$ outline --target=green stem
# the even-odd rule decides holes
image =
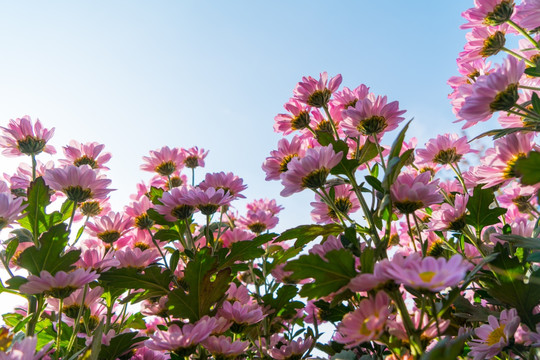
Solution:
[[[467,194],[468,192],[467,188],[465,183],[461,172],[456,162],[455,167],[453,163],[449,163],[450,166],[456,175],[458,180],[462,186],[464,190],[464,194]]]
[[[526,62],[529,66],[536,66],[536,64],[535,64],[521,55],[505,47],[503,47],[500,49],[515,57]]]
[[[395,290],[391,292],[388,292],[388,294],[394,301],[398,308],[398,310],[401,315],[405,329],[409,338],[411,349],[413,355],[420,356],[423,352],[420,340],[417,334],[416,335],[416,330],[413,324],[407,309],[400,291],[399,290]]]
[[[60,298],[59,301],[58,321],[57,326],[57,337],[56,344],[55,359],[59,360],[60,356],[60,348],[61,338],[62,322],[63,306],[64,298]]]
[[[193,166],[192,171],[192,186],[196,186],[194,185],[195,177],[195,169]]]
[[[529,42],[537,48],[540,49],[540,45],[535,39],[531,37],[529,33],[513,21],[509,19],[508,21],[507,19],[507,23],[515,29],[526,38],[530,41]]]
[[[77,315],[73,328],[73,332],[70,338],[66,352],[67,356],[65,357],[69,357],[72,348],[75,342],[76,336],[78,333],[79,328],[80,324],[80,320],[82,316],[83,311],[85,307],[85,301],[88,289],[88,284],[84,285],[82,300],[80,306],[79,304],[79,309]]]
[[[31,295],[28,299],[29,302],[28,311],[30,314],[33,310],[34,313],[31,319],[28,323],[26,333],[27,337],[33,336],[35,331],[35,327],[40,317],[44,303],[44,299],[42,294],[36,295],[37,299],[37,304],[35,301],[35,297]],[[35,308],[31,307],[35,304]]]
[[[78,204],[76,201],[73,201],[73,208],[69,223],[67,231],[70,232],[70,231],[74,218]]]
[[[536,87],[521,85],[517,86],[522,89],[534,90],[535,91],[540,91],[540,88]]]
[[[36,173],[37,163],[36,159],[35,154],[31,154],[32,166],[32,180],[33,182],[36,178]]]
[[[355,193],[359,201],[370,228],[372,237],[376,246],[379,246],[381,242],[373,217],[373,215],[367,204],[367,203],[361,192],[354,176],[347,171],[346,174],[353,187]]]
[[[413,236],[413,232],[412,227],[410,221],[409,214],[406,214],[406,220],[408,228],[408,233],[410,237],[415,252],[418,252],[415,242],[415,240]]]
[[[422,249],[422,255],[424,258],[427,254],[427,241],[424,243],[422,236],[422,231],[419,225],[418,218],[414,212],[413,213],[413,219],[416,227],[417,233],[419,237],[419,241],[421,245]]]
[[[327,105],[325,104],[323,107],[324,110],[327,116],[329,123],[330,123],[334,133],[336,137],[336,139],[339,139],[339,135],[337,129],[333,120],[331,116]]]
[[[527,117],[540,120],[540,115],[535,112],[532,111],[521,105],[516,103],[514,106],[520,110],[528,114]]]
[[[379,141],[376,135],[375,135],[371,137],[373,137],[381,162],[382,167],[386,175],[386,166],[384,160],[382,148],[379,143]]]

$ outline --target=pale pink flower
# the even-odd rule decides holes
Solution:
[[[524,333],[522,337],[524,340],[524,345],[527,346],[536,347],[540,347],[540,324],[536,324],[536,327],[535,332],[530,330],[525,326],[523,326],[525,331],[525,335]]]
[[[223,243],[223,246],[228,248],[232,246],[232,244],[237,242],[242,241],[252,240],[255,236],[253,233],[249,232],[237,227],[233,229],[228,229],[222,234],[220,239]]]
[[[43,294],[54,297],[60,298],[64,298],[68,296],[77,289],[97,279],[100,276],[94,271],[79,268],[70,272],[59,271],[53,277],[49,272],[44,270],[40,272],[40,276],[30,275],[27,282],[19,287],[22,293],[33,295],[36,294]]]
[[[145,163],[140,166],[141,169],[147,171],[151,172],[155,172],[163,176],[169,176],[177,170],[183,167],[184,158],[184,154],[180,149],[176,148],[170,148],[167,145],[158,150],[150,151],[150,157],[142,157]]]
[[[449,98],[453,98],[456,96],[456,92],[459,87],[466,84],[470,84],[475,81],[481,75],[485,75],[491,72],[491,62],[486,62],[484,58],[470,61],[470,60],[459,58],[457,59],[458,71],[462,76],[454,76],[448,79],[447,84],[455,91],[449,95]]]
[[[158,330],[145,341],[145,346],[152,350],[165,351],[171,351],[181,356],[187,356],[193,352],[198,344],[204,341],[210,336],[216,325],[216,319],[214,318],[204,317],[194,324],[184,324],[181,329],[176,323],[172,325],[166,330]]]
[[[159,351],[155,351],[147,348],[145,347],[140,347],[135,350],[135,352],[131,358],[131,360],[169,360],[170,358],[169,356]]]
[[[256,304],[244,304],[240,302],[236,301],[232,303],[226,300],[222,305],[222,307],[218,309],[217,315],[226,319],[238,325],[243,326],[255,324],[261,321],[265,316],[262,311],[260,307]]]
[[[8,127],[0,127],[4,133],[0,138],[0,147],[4,148],[3,153],[8,156],[19,156],[23,154],[28,155],[36,155],[43,152],[55,155],[56,151],[51,145],[45,145],[52,138],[55,128],[48,130],[43,127],[38,118],[33,125],[30,117],[27,114],[25,117],[10,120]]]
[[[465,277],[470,266],[463,258],[460,254],[455,254],[448,260],[442,257],[436,258],[429,256],[423,258],[417,253],[413,253],[401,261],[394,261],[387,270],[394,278],[397,283],[401,283],[412,288],[437,292],[449,287],[457,286]]]
[[[277,215],[280,211],[284,209],[283,206],[277,204],[275,199],[268,199],[256,199],[251,201],[250,203],[246,204],[246,208],[250,211],[255,212],[261,210],[269,213],[273,215]]]
[[[293,98],[304,104],[319,108],[327,105],[332,95],[339,87],[342,81],[342,76],[339,74],[329,80],[327,72],[322,72],[318,81],[311,76],[302,78],[302,81],[297,84],[293,92]]]
[[[453,180],[448,180],[440,182],[439,185],[440,189],[444,191],[446,194],[450,194],[457,193],[463,194],[464,190],[463,187],[457,179],[451,179]]]
[[[163,296],[155,301],[149,299],[145,300],[141,303],[141,313],[145,316],[160,316],[167,317],[167,312],[168,308],[167,304],[168,298],[167,296]]]
[[[467,128],[481,121],[485,121],[489,119],[495,111],[501,111],[510,110],[516,103],[519,97],[518,90],[519,81],[525,70],[525,63],[516,59],[515,57],[509,55],[501,66],[497,67],[495,71],[487,75],[480,76],[472,86],[472,94],[464,99],[465,101],[458,114],[458,119],[467,121],[463,128]]]
[[[523,0],[517,8],[516,20],[521,27],[531,30],[533,30],[540,27],[540,0]]]
[[[462,230],[466,226],[465,217],[468,209],[466,208],[469,197],[468,195],[455,194],[454,204],[450,204],[446,203],[442,204],[440,208],[434,210],[431,216],[430,222],[428,226],[430,230],[435,231],[447,230],[458,231]]]
[[[506,208],[516,207],[519,211],[524,213],[530,211],[532,207],[538,206],[536,196],[532,196],[536,193],[535,187],[531,186],[525,186],[521,185],[516,182],[511,182],[508,186],[503,189],[503,193],[497,197],[500,206]]]
[[[315,202],[310,203],[313,208],[311,215],[312,219],[318,224],[328,224],[334,222],[339,223],[341,218],[343,218],[343,214],[348,215],[356,212],[360,208],[360,204],[350,184],[344,184],[333,187],[335,195],[333,199],[333,207],[324,202],[319,194],[315,194]],[[335,209],[339,211],[337,213]]]
[[[160,200],[164,205],[155,205],[156,211],[164,216],[166,220],[173,222],[179,219],[182,220],[190,218],[196,209],[191,203],[189,199],[189,192],[192,187],[183,187],[179,188],[173,188],[170,192],[165,192]]]
[[[283,114],[279,114],[275,116],[274,131],[278,133],[283,133],[283,135],[287,135],[297,130],[302,130],[310,126],[311,116],[310,118],[311,107],[304,105],[298,101],[294,99],[290,99],[287,103],[284,104],[284,108],[289,113]]]
[[[309,251],[310,254],[316,254],[320,256],[322,258],[326,260],[325,257],[326,253],[333,250],[338,250],[343,249],[343,245],[340,239],[332,235],[330,235],[325,241],[320,244],[315,244]]]
[[[15,174],[11,175],[4,174],[4,177],[10,184],[11,191],[18,196],[26,197],[26,192],[32,180],[32,168],[29,164],[23,163],[18,166]],[[53,161],[49,161],[46,163],[42,163],[38,159],[36,169],[36,176],[43,176],[48,169],[53,169],[55,166]],[[52,202],[56,197],[51,197]]]
[[[68,199],[77,203],[83,202],[89,199],[104,199],[113,190],[107,188],[112,181],[99,176],[97,172],[87,165],[83,165],[79,167],[72,165],[66,166],[68,167],[47,170],[43,177],[47,185],[54,190],[64,193]]]
[[[279,218],[266,211],[262,210],[256,211],[248,211],[245,217],[241,217],[237,220],[238,224],[246,228],[255,233],[259,234],[267,230],[274,228],[279,222]]]
[[[82,144],[74,140],[71,140],[68,146],[64,146],[63,149],[66,159],[61,159],[60,163],[67,165],[76,165],[74,166],[88,165],[94,169],[101,169],[107,170],[109,169],[103,165],[111,159],[111,154],[107,152],[103,153],[102,152],[105,146],[104,144],[100,144],[96,142],[91,142]]]
[[[514,0],[475,0],[474,2],[475,6],[462,13],[462,16],[469,21],[468,23],[461,25],[461,29],[473,28],[485,26],[494,26],[502,24],[512,16],[514,9]]]
[[[383,331],[387,320],[390,314],[390,300],[384,292],[381,291],[377,293],[376,297],[362,300],[355,311],[346,314],[338,327],[334,340],[340,343],[345,344],[346,348],[351,348],[363,342],[374,340],[378,338]]]
[[[469,62],[494,55],[500,52],[504,46],[506,41],[505,34],[508,29],[508,25],[504,24],[496,27],[476,27],[472,29],[472,31],[466,34],[467,43],[464,47],[464,51],[459,54],[459,58],[463,61]]]
[[[205,165],[204,159],[205,159],[209,151],[204,151],[204,149],[200,149],[196,146],[188,149],[182,149],[182,153],[184,157],[184,165],[189,168],[193,169],[197,167],[204,167]]]
[[[343,152],[336,153],[331,145],[324,147],[311,148],[306,151],[305,157],[301,158],[293,158],[287,165],[288,171],[283,174],[281,179],[282,183],[285,188],[281,191],[281,196],[289,196],[306,188],[315,189],[322,187],[326,184],[326,180],[332,168],[340,162],[343,156]]]
[[[437,135],[436,139],[431,139],[425,144],[426,148],[424,149],[417,149],[418,161],[420,163],[431,163],[431,162],[445,165],[458,163],[465,154],[478,151],[471,149],[466,136],[460,137],[456,134],[445,134],[443,135]]]
[[[399,123],[404,119],[401,115],[405,113],[405,110],[399,110],[399,104],[396,100],[387,104],[387,97],[375,96],[371,94],[364,99],[357,102],[354,108],[347,109],[342,112],[343,120],[341,124],[344,133],[351,137],[357,137],[361,135],[370,136],[380,136],[384,133],[393,130],[397,128]]]
[[[102,287],[98,286],[94,288],[88,288],[88,289],[84,298],[84,304],[83,301],[84,289],[77,289],[71,294],[63,300],[63,311],[66,316],[73,319],[77,317],[80,308],[82,305],[84,309],[89,309],[92,304],[99,303],[104,290]],[[60,303],[59,299],[53,298],[48,298],[47,301],[52,307],[58,313]]]
[[[174,188],[184,186],[188,184],[188,177],[184,174],[182,174],[180,170],[175,170],[172,174],[167,176],[163,176],[158,174],[151,178],[149,182],[149,187],[161,188],[167,191],[169,191]]]
[[[187,204],[191,205],[199,209],[203,215],[209,216],[215,213],[219,208],[219,207],[229,205],[233,199],[233,196],[231,195],[222,188],[218,189],[212,188],[214,187],[209,187],[204,190],[201,188],[197,187],[195,188],[191,188],[186,194],[187,200]]]
[[[310,349],[313,343],[313,339],[311,337],[307,337],[304,339],[300,338],[296,340],[288,340],[278,334],[273,334],[271,338],[270,345],[270,349],[267,350],[272,359],[280,360],[295,359],[301,359],[306,352]]]
[[[141,250],[140,248],[135,248],[131,249],[126,247],[122,249],[115,252],[115,256],[119,263],[118,268],[130,268],[143,269],[147,267],[151,264],[156,262],[160,255],[158,251],[154,249]]]
[[[156,249],[155,245],[149,232],[139,229],[135,229],[137,230],[131,231],[114,243],[114,248],[117,250],[121,249],[125,247],[136,248],[140,248],[141,250],[152,249]],[[156,239],[156,242],[161,249],[167,243]]]
[[[482,160],[482,164],[476,170],[477,184],[483,183],[485,189],[496,185],[503,184],[514,178],[518,175],[515,170],[515,164],[518,159],[526,157],[535,146],[533,133],[521,133],[519,134],[510,134],[494,141],[494,148],[488,149],[485,156]]]
[[[80,259],[75,264],[81,268],[95,270],[98,272],[104,272],[108,270],[112,267],[115,267],[119,265],[118,260],[114,258],[114,252],[111,251],[107,252],[104,246],[93,246],[90,248],[83,248]]]
[[[231,282],[231,283],[228,290],[227,291],[227,300],[232,301],[237,301],[243,304],[247,304],[251,302],[251,298],[249,294],[249,292],[246,286],[242,285],[238,286],[233,282]]]
[[[492,358],[498,354],[509,344],[510,340],[514,335],[520,323],[520,318],[517,314],[516,309],[511,309],[507,310],[503,310],[500,315],[499,320],[493,315],[488,315],[488,324],[484,324],[474,330],[477,339],[470,340],[468,343],[471,349],[469,355],[474,357],[474,360],[479,360],[488,358]]]
[[[206,173],[204,181],[200,183],[198,187],[202,189],[202,190],[206,190],[211,187],[215,188],[216,190],[223,189],[227,193],[233,197],[233,199],[244,198],[246,197],[240,193],[246,189],[247,189],[247,185],[243,184],[243,179],[237,176],[230,172],[228,173],[221,172],[217,173]]]
[[[384,259],[376,263],[375,262],[373,273],[362,273],[351,279],[348,285],[349,289],[354,292],[369,291],[385,283],[390,280],[393,280],[393,277],[388,270],[392,267],[391,263],[388,259]]]
[[[266,172],[266,180],[280,180],[281,174],[286,172],[288,169],[288,164],[293,158],[298,157],[302,158],[305,154],[306,150],[306,144],[300,137],[295,136],[290,140],[284,138],[279,140],[277,150],[272,150],[269,157],[267,157],[261,168]]]
[[[241,340],[233,341],[227,336],[211,336],[202,342],[202,345],[217,359],[236,359],[246,351],[249,347],[250,343],[247,341],[239,341]]]
[[[353,90],[345,87],[340,91],[334,93],[334,97],[329,104],[330,111],[332,118],[336,123],[340,123],[342,120],[342,111],[350,108],[354,108],[357,102],[364,99],[368,96],[369,92],[369,87],[363,84],[361,84]]]
[[[15,198],[8,192],[0,192],[0,230],[6,227],[8,227],[17,220],[23,217],[22,211],[26,208],[28,204],[23,204],[23,198]]]
[[[150,219],[147,213],[149,209],[153,208],[154,206],[151,202],[147,196],[141,198],[137,201],[133,202],[125,208],[125,213],[129,216],[133,218],[134,222],[134,226],[139,229],[147,229],[151,227],[154,223],[152,219]]]
[[[43,360],[48,352],[52,345],[53,344],[48,344],[44,346],[41,350],[36,353],[36,349],[38,338],[34,336],[26,337],[19,341],[14,342],[11,348],[7,351],[0,351],[0,360]]]
[[[106,243],[111,244],[116,241],[133,227],[134,223],[133,219],[124,213],[111,211],[106,216],[102,216],[93,220],[93,222],[87,222],[86,227],[87,233],[98,238]]]
[[[431,174],[428,172],[424,172],[420,174],[416,174],[409,172],[402,172],[397,178],[395,182],[391,185],[390,190],[392,201],[394,205],[401,213],[408,214],[412,213],[417,210],[424,208],[430,205],[442,202],[443,198],[437,187],[439,179],[430,182]]]

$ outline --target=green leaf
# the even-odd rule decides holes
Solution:
[[[357,161],[358,161],[359,165],[366,163],[371,160],[375,158],[378,154],[378,151],[376,145],[368,139],[367,138],[365,142],[360,149],[359,154]]]
[[[531,151],[526,158],[521,158],[516,161],[514,169],[519,175],[521,180],[521,183],[525,185],[534,185],[540,182],[540,152]]]
[[[409,127],[409,126],[413,119],[412,119],[407,122],[394,141],[392,145],[390,151],[388,159],[389,158],[390,159],[394,157],[399,157],[403,144],[405,136],[406,133]]]
[[[382,192],[384,192],[384,189],[382,188],[381,181],[375,177],[370,175],[366,175],[368,176],[365,176],[366,182],[372,186],[375,190]]]
[[[232,279],[230,267],[217,272],[216,258],[211,256],[208,248],[202,248],[196,255],[194,260],[188,263],[184,272],[183,282],[187,291],[181,288],[175,290],[169,293],[167,305],[171,314],[176,317],[186,318],[193,322],[199,320],[202,316],[210,314],[217,303],[224,299],[227,290]]]
[[[354,256],[347,250],[332,250],[325,254],[326,261],[316,254],[303,255],[299,259],[289,262],[285,267],[285,271],[292,271],[290,278],[294,280],[301,280],[311,278],[315,280],[313,283],[304,284],[299,294],[310,299],[323,297],[339,290],[348,284],[351,279],[356,276]]]
[[[276,316],[279,316],[287,318],[296,314],[296,309],[305,307],[305,305],[298,301],[292,301],[297,294],[298,290],[296,286],[290,285],[284,285],[277,290],[275,299],[272,292],[265,294],[262,298],[264,305],[276,310],[270,315],[270,319]]]
[[[479,185],[474,188],[473,195],[469,200],[467,204],[467,209],[469,213],[466,217],[467,224],[469,224],[475,227],[477,231],[479,231],[486,226],[498,223],[500,223],[499,216],[506,214],[506,209],[498,207],[490,207],[494,201],[494,188],[482,189],[482,185]]]
[[[14,290],[18,290],[20,286],[28,281],[27,279],[21,276],[16,275],[16,276],[13,277],[7,280],[6,279],[6,284],[8,284],[9,288]]]
[[[166,220],[164,216],[159,213],[154,209],[147,209],[147,214],[151,220],[152,219],[156,224],[161,225],[163,225],[171,227],[174,226],[174,223],[167,220]]]
[[[261,247],[262,245],[271,241],[277,236],[273,233],[266,234],[260,235],[251,240],[243,241],[236,242],[232,244],[230,251],[226,256],[225,261],[220,264],[219,267],[221,269],[232,265],[238,261],[247,261],[252,260],[259,257],[263,255],[265,251]]]
[[[524,72],[528,75],[531,76],[536,77],[540,77],[540,68],[538,67],[529,67],[531,68],[526,68]]]
[[[180,239],[180,235],[177,230],[171,229],[159,229],[154,235],[155,240],[165,241],[169,242],[168,241],[178,240]]]
[[[141,273],[140,270],[133,268],[115,268],[101,274],[99,280],[107,286],[122,289],[143,289],[147,290],[146,297],[156,297],[166,295],[169,291],[169,285],[171,281],[171,274],[169,270],[156,266],[149,266],[144,269],[144,273]]]
[[[147,195],[150,199],[153,204],[158,205],[162,205],[162,202],[159,200],[162,198],[164,191],[163,189],[154,187],[152,186],[150,190]]]
[[[451,340],[449,337],[445,338],[440,341],[428,352],[423,354],[420,359],[423,360],[454,360],[458,358],[462,354],[465,344],[465,342],[469,337],[468,333]]]
[[[31,273],[38,276],[42,270],[47,270],[52,276],[59,271],[69,271],[73,269],[73,264],[80,258],[81,250],[73,250],[67,253],[62,254],[68,242],[68,233],[66,228],[66,224],[62,223],[52,227],[47,231],[43,233],[39,239],[40,248],[33,246],[26,249],[21,253],[18,259],[18,264],[22,267],[26,269]]]
[[[342,233],[344,230],[342,226],[338,224],[328,224],[326,225],[303,225],[287,230],[280,235],[275,241],[278,242],[288,240],[297,239],[294,246],[297,248],[305,246],[308,243],[320,236],[324,238],[328,237],[330,235],[336,236]]]
[[[353,309],[350,308],[342,304],[338,304],[335,306],[333,306],[329,303],[323,300],[319,300],[314,303],[320,310],[319,315],[321,320],[336,323],[342,320],[345,315]]]
[[[413,149],[409,149],[404,152],[401,156],[389,158],[385,175],[382,182],[382,186],[386,193],[390,193],[390,186],[394,183],[403,167],[409,161],[411,153],[415,150]]]
[[[525,248],[530,249],[540,249],[540,238],[531,238],[525,237],[518,235],[512,234],[504,235],[500,235],[496,234],[497,239],[508,242],[516,246]]]
[[[19,244],[19,242],[18,238],[13,238],[13,239],[9,241],[6,247],[5,254],[5,260],[8,265],[10,261],[13,256],[14,255]]]
[[[147,337],[139,337],[137,332],[129,332],[120,334],[112,338],[109,345],[102,345],[99,353],[98,360],[105,360],[116,359],[118,358],[132,349],[135,348],[135,345],[147,339]]]
[[[540,114],[540,98],[536,92],[533,92],[532,94],[531,103],[534,111],[538,114]]]
[[[540,252],[532,252],[527,258],[527,262],[540,262]]]
[[[180,258],[180,254],[179,250],[174,250],[170,258],[170,267],[171,271],[175,271],[178,265]]]
[[[27,216],[19,220],[22,226],[23,226],[35,233],[41,232],[47,230],[48,221],[45,213],[45,209],[50,203],[50,195],[49,188],[45,183],[42,177],[37,177],[29,186],[27,199],[28,205],[24,211],[27,215]]]
[[[473,138],[470,142],[486,136],[493,136],[494,140],[516,132],[524,132],[539,131],[538,126],[534,126],[536,127],[517,127],[491,130],[483,133]]]

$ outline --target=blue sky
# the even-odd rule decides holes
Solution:
[[[281,229],[309,222],[311,194],[306,192],[286,198],[279,198],[280,182],[265,183],[261,164],[280,138],[272,129],[274,118],[291,95],[295,85],[302,77],[327,71],[331,76],[342,73],[344,86],[353,88],[362,83],[371,87],[371,91],[399,101],[408,118],[414,117],[410,135],[418,137],[421,144],[438,133],[459,131],[446,96],[450,90],[445,81],[456,72],[455,59],[465,43],[461,12],[472,6],[472,1],[459,0],[451,1],[358,1],[279,0],[275,1],[0,1],[0,125],[4,126],[9,119],[28,115],[40,118],[46,127],[57,127],[52,143],[59,149],[71,139],[102,142],[113,155],[109,175],[118,191],[112,196],[113,207],[118,210],[126,203],[137,182],[151,176],[138,169],[143,155],[162,146],[181,147],[198,146],[209,150],[206,171],[231,171],[243,178],[249,187],[245,194],[250,198],[271,197],[286,207],[281,223]],[[2,160],[2,172],[13,172],[15,162]],[[384,139],[391,143],[392,135]]]

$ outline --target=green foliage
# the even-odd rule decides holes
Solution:
[[[534,185],[540,182],[540,152],[535,151],[531,151],[526,158],[521,158],[516,161],[515,166],[515,171],[520,174],[521,183],[525,185]]]
[[[420,360],[453,360],[457,359],[461,355],[465,345],[468,335],[463,335],[453,339],[445,338],[438,342],[436,346],[428,352],[423,354]]]
[[[526,68],[524,72],[528,75],[534,77],[540,77],[540,68],[538,67],[529,67],[531,68]]]
[[[321,257],[315,254],[303,255],[299,259],[291,261],[285,266],[285,271],[292,271],[293,273],[290,278],[296,280],[301,280],[311,278],[315,280],[313,283],[304,284],[299,294],[310,299],[323,297],[339,290],[348,284],[351,279],[356,276],[355,264],[353,255],[348,250],[333,250],[325,254],[326,260],[321,259]]]
[[[232,266],[236,261],[247,261],[255,259],[263,255],[266,252],[261,247],[262,245],[271,241],[276,237],[276,234],[271,233],[260,235],[251,240],[236,242],[232,244],[230,251],[224,248],[220,255],[222,258],[219,267],[221,269]]]
[[[474,187],[473,196],[469,198],[467,205],[467,209],[469,213],[466,217],[467,224],[474,226],[477,231],[479,231],[486,226],[495,224],[499,222],[499,216],[506,214],[506,209],[498,207],[491,207],[495,199],[493,188],[483,189],[481,185]]]
[[[262,299],[265,307],[268,306],[274,310],[276,310],[269,316],[273,317],[278,316],[288,319],[294,317],[296,314],[298,309],[305,307],[303,303],[299,301],[292,301],[298,292],[296,286],[290,285],[284,285],[277,290],[275,299],[272,293],[269,293],[263,296]]]
[[[318,237],[321,236],[325,239],[329,236],[332,235],[336,236],[342,233],[344,230],[342,226],[338,224],[328,224],[326,225],[302,225],[285,231],[276,239],[276,243],[277,242],[288,240],[297,239],[294,245],[297,248],[304,246]]]
[[[143,272],[139,269],[129,267],[127,268],[114,268],[101,274],[100,281],[107,287],[121,289],[146,289],[144,298],[165,296],[169,291],[169,285],[172,279],[170,271],[157,266],[151,266],[146,268],[145,268]]]
[[[117,359],[122,355],[128,352],[137,346],[135,345],[147,339],[147,337],[136,336],[139,334],[136,332],[126,332],[118,335],[112,338],[109,345],[102,345],[99,353],[98,360],[104,360]]]
[[[18,264],[22,267],[26,269],[32,274],[39,275],[42,270],[46,270],[53,275],[60,271],[68,271],[73,269],[73,264],[80,258],[81,250],[73,250],[63,254],[64,250],[68,242],[68,232],[64,223],[52,226],[48,231],[42,233],[39,239],[40,248],[33,246],[26,249],[19,255]]]

